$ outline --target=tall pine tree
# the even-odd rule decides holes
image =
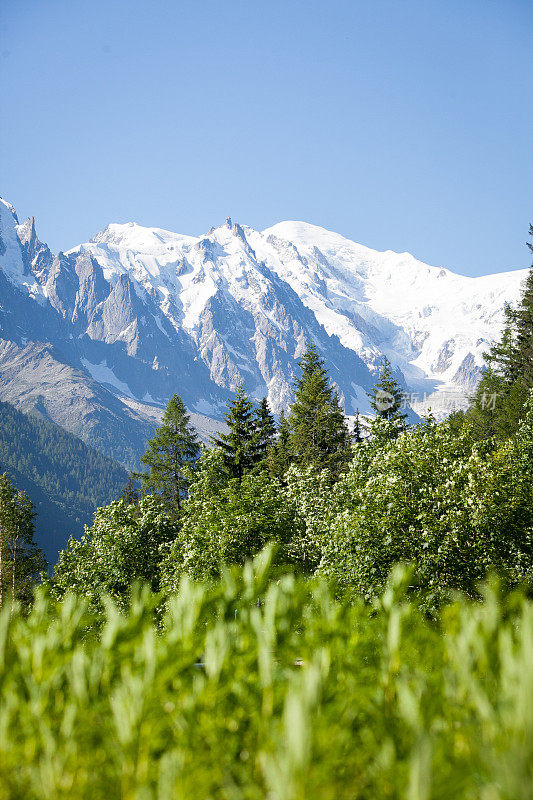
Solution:
[[[366,394],[370,397],[370,405],[378,417],[387,420],[397,420],[404,424],[408,415],[401,410],[405,407],[405,395],[398,382],[393,375],[391,365],[387,357],[383,357],[381,371],[378,379],[371,392]]]
[[[355,444],[360,444],[364,438],[363,434],[364,426],[361,420],[359,409],[357,409],[351,434],[352,440]]]
[[[262,460],[266,457],[269,451],[275,442],[276,430],[275,421],[270,409],[267,398],[264,396],[255,412],[255,432],[257,456]]]
[[[134,506],[138,504],[140,498],[138,490],[135,482],[132,475],[130,475],[126,484],[119,498],[128,506]]]
[[[337,474],[350,456],[350,436],[336,390],[331,386],[323,361],[319,355],[315,344],[311,341],[299,362],[301,374],[294,383],[295,399],[289,413],[290,445],[291,453],[295,461],[302,464],[328,468]]]
[[[255,466],[263,454],[258,445],[257,424],[253,404],[245,394],[242,383],[239,383],[236,389],[236,394],[234,399],[228,402],[227,411],[224,417],[224,421],[229,429],[227,433],[220,433],[212,439],[213,444],[221,450],[225,467],[229,475],[240,480],[244,474]]]
[[[191,423],[185,406],[179,395],[175,394],[169,402],[162,420],[162,424],[148,444],[147,450],[141,459],[142,464],[148,468],[148,472],[135,475],[141,479],[144,490],[161,493],[165,499],[179,510],[183,498],[187,495],[188,482],[183,469],[193,464],[200,454],[200,445],[194,428]]]

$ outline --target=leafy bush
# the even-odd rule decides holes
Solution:
[[[322,492],[313,506],[307,499],[306,524],[321,554],[318,572],[332,578],[341,587],[369,598],[381,591],[394,563],[409,561],[416,565],[418,583],[431,607],[447,590],[458,589],[474,594],[479,581],[492,569],[505,571],[517,582],[531,577],[533,572],[533,499],[531,479],[533,472],[533,415],[530,411],[517,437],[497,449],[492,441],[476,442],[466,426],[457,434],[448,423],[436,424],[432,422],[412,428],[397,437],[377,436],[358,445],[348,472],[330,493]],[[291,488],[291,492],[301,497],[313,498],[313,491],[300,477]]]
[[[438,627],[428,623],[415,605],[404,600],[409,574],[397,569],[373,608],[360,601],[350,605],[336,602],[323,582],[309,583],[289,575],[271,583],[269,579],[269,553],[263,553],[252,565],[224,574],[218,585],[197,584],[185,576],[176,595],[170,597],[162,626],[153,621],[158,598],[146,590],[138,591],[126,615],[106,599],[103,625],[98,636],[84,600],[70,595],[58,604],[41,592],[27,619],[4,608],[0,618],[0,798],[87,800],[197,798],[228,800],[380,799],[384,798],[529,798],[533,776],[533,605],[519,594],[504,595],[496,584],[486,587],[484,604],[460,598],[444,610]]]
[[[161,547],[177,538],[178,525],[173,514],[165,505],[160,497],[148,495],[137,505],[118,501],[97,510],[92,527],[86,529],[81,541],[71,538],[67,547],[61,553],[53,574],[52,589],[55,596],[61,598],[67,591],[73,591],[88,600],[90,609],[96,611],[101,608],[100,595],[105,591],[122,609],[128,603],[133,583],[138,580],[147,581],[154,591],[159,590],[160,580]]]
[[[217,450],[203,452],[190,487],[190,497],[185,501],[182,524],[162,566],[163,584],[168,592],[177,588],[181,575],[186,574],[195,579],[217,578],[224,564],[243,564],[247,558],[253,557],[271,540],[279,545],[279,561],[295,560],[289,545],[298,528],[295,509],[279,480],[270,477],[265,471],[245,473],[240,479],[229,477],[225,471],[222,456]]]

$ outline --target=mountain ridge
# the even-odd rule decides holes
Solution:
[[[243,243],[242,251],[250,253],[292,288],[330,336],[337,336],[343,346],[361,356],[374,375],[384,354],[404,375],[407,387],[437,399],[448,390],[464,405],[466,393],[476,381],[483,366],[483,354],[501,326],[503,303],[517,300],[520,284],[527,271],[513,271],[471,278],[444,268],[425,264],[406,252],[376,251],[318,226],[300,221],[285,221],[260,231],[228,221],[201,237],[188,237],[160,229],[146,228],[135,223],[112,225],[72,251],[88,250],[97,260],[107,259],[110,272],[116,267],[131,270],[137,281],[158,291],[166,277],[149,263],[151,257],[186,274],[190,259],[181,251],[182,260],[176,257],[180,251],[200,249],[204,262],[211,260],[214,243],[227,245],[227,238],[219,232],[232,232]],[[181,320],[188,332],[193,332],[197,317],[190,313]],[[180,286],[174,285],[173,291],[187,302],[188,288],[182,280]],[[207,295],[216,292],[216,283],[208,273],[204,282]],[[411,308],[397,308],[401,294],[407,292]],[[173,258],[162,258],[165,246],[173,252]],[[144,258],[149,278],[138,269]],[[449,319],[455,315],[457,327],[451,328]]]
[[[34,360],[39,361],[43,341],[53,346],[57,361],[76,371],[80,394],[86,396],[90,385],[114,414],[128,442],[139,442],[128,463],[137,459],[148,436],[147,420],[126,399],[158,410],[178,391],[191,411],[218,420],[239,381],[256,401],[267,394],[275,413],[290,404],[296,363],[310,338],[316,342],[348,414],[368,410],[367,394],[374,382],[382,358],[386,354],[417,413],[430,407],[442,417],[454,406],[463,406],[483,367],[483,353],[501,330],[503,304],[517,300],[526,270],[472,278],[423,263],[410,254],[373,250],[318,226],[298,221],[285,221],[260,231],[228,220],[198,238],[133,223],[112,223],[87,241],[55,256],[38,238],[33,217],[20,224],[12,205],[0,202],[0,301],[6,300],[0,309],[0,337],[20,348],[34,348]],[[81,415],[90,425],[80,433],[94,446],[109,447],[89,434],[108,413],[94,401]],[[73,426],[48,388],[41,402],[54,421]],[[16,397],[17,387],[11,374],[10,402]],[[125,463],[125,454],[102,450]],[[0,349],[0,400],[3,370]]]

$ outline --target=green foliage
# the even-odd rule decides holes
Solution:
[[[112,601],[106,601],[100,635],[83,601],[70,596],[58,605],[41,593],[28,618],[3,612],[0,618],[0,797],[55,800],[209,798],[216,800],[352,800],[512,798],[527,800],[533,780],[533,605],[520,594],[508,595],[495,582],[486,586],[482,605],[461,598],[445,609],[437,629],[403,595],[410,574],[396,569],[375,605],[336,603],[324,582],[309,584],[289,576],[270,582],[266,552],[251,565],[230,573],[212,587],[184,580],[169,601],[162,626],[154,622],[154,596],[138,592],[127,614],[121,615]]]
[[[318,469],[316,464],[290,466],[281,480],[266,469],[246,471],[240,478],[229,476],[223,452],[218,448],[204,450],[194,470],[189,471],[190,493],[174,526],[169,521],[176,516],[154,505],[165,518],[147,571],[138,557],[150,540],[151,518],[144,519],[144,506],[117,504],[100,511],[93,532],[82,545],[72,542],[61,558],[57,573],[63,592],[70,586],[82,594],[90,587],[91,596],[102,587],[125,598],[130,583],[137,578],[149,579],[157,586],[160,569],[166,589],[175,589],[183,573],[198,579],[216,579],[226,564],[241,564],[272,540],[278,544],[278,561],[300,571],[325,575],[343,593],[370,599],[381,591],[392,566],[400,561],[416,564],[416,590],[432,613],[452,589],[475,595],[478,582],[492,569],[506,572],[512,585],[533,576],[533,396],[524,412],[527,416],[516,435],[500,446],[491,438],[479,443],[469,424],[437,423],[430,418],[424,424],[405,429],[401,419],[374,418],[369,436],[352,448],[352,459],[341,477],[328,469]],[[130,532],[136,545],[130,547]]]
[[[429,421],[396,437],[366,440],[357,447],[347,475],[336,485],[329,504],[319,515],[322,523],[316,526],[322,555],[319,571],[337,581],[340,586],[370,597],[381,590],[393,563],[408,561],[415,564],[418,587],[431,608],[448,589],[460,589],[473,594],[477,584],[490,569],[506,570],[514,583],[533,576],[533,513],[531,479],[533,472],[533,412],[530,412],[516,439],[497,450],[491,442],[477,443],[467,427],[456,433],[448,423],[439,424]]]
[[[190,495],[184,506],[183,520],[176,539],[170,548],[162,568],[163,584],[168,591],[177,588],[181,575],[186,574],[196,579],[213,579],[218,577],[224,565],[243,564],[246,559],[255,555],[270,541],[278,543],[278,561],[298,563],[298,554],[291,543],[299,527],[294,506],[279,480],[269,477],[266,471],[244,473],[241,478],[226,476],[223,454],[215,450],[202,452],[190,489]]]
[[[318,468],[328,468],[337,473],[342,469],[349,455],[349,434],[337,393],[330,384],[323,362],[319,355],[315,344],[311,342],[299,362],[301,374],[296,380],[294,386],[295,398],[289,414],[290,444],[293,461],[303,465],[313,465]]]
[[[160,492],[167,502],[180,509],[182,498],[186,496],[188,485],[184,470],[199,457],[200,449],[199,442],[183,401],[176,393],[170,400],[163,416],[162,424],[148,444],[147,450],[140,460],[150,470],[140,475],[144,490]]]
[[[105,591],[122,609],[127,606],[134,581],[142,580],[148,582],[154,591],[158,590],[160,581],[161,547],[176,539],[178,525],[161,498],[150,494],[141,499],[137,505],[129,504],[122,500],[98,510],[92,526],[87,529],[80,541],[71,538],[67,547],[61,553],[51,581],[51,592],[60,599],[70,590],[87,599],[91,610],[98,610],[100,606],[100,594]]]
[[[358,409],[355,416],[353,428],[351,432],[352,441],[356,444],[361,443],[364,439],[364,431],[365,427]]]
[[[257,454],[258,461],[263,461],[267,456],[275,441],[276,431],[275,421],[270,409],[266,396],[261,401],[255,412],[255,434]]]
[[[140,499],[140,495],[135,481],[133,477],[129,476],[128,480],[121,494],[119,499],[123,500],[126,505],[137,505]]]
[[[127,473],[119,464],[93,450],[76,437],[54,424],[24,414],[6,403],[0,402],[0,470],[7,472],[18,489],[26,492],[34,504],[38,515],[36,519],[36,538],[50,562],[56,561],[58,550],[65,545],[70,534],[81,535],[84,524],[89,523],[95,510],[118,496],[127,479]]]
[[[17,491],[5,473],[0,478],[0,607],[7,602],[12,607],[16,598],[25,606],[30,602],[32,590],[41,573],[46,567],[46,561],[41,550],[34,541],[34,521],[35,513],[31,502],[25,493]]]
[[[283,481],[285,475],[291,464],[291,456],[290,433],[289,422],[283,410],[282,410],[279,417],[278,424],[277,437],[268,454],[268,467],[271,475]]]
[[[522,418],[524,405],[528,395],[528,386],[516,369],[516,364],[506,352],[508,339],[511,335],[510,329],[506,328],[501,341],[496,343],[486,357],[489,366],[483,374],[466,417],[472,422],[473,429],[479,439],[495,436],[499,441],[504,441],[515,433]],[[508,308],[508,314],[512,313]]]

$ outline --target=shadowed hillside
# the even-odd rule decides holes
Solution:
[[[122,466],[85,445],[82,441],[53,423],[26,415],[6,403],[0,402],[0,471],[8,473],[18,489],[26,491],[36,508],[36,540],[43,549],[49,564],[55,563],[58,551],[63,548],[71,534],[79,537],[85,524],[91,522],[95,509],[117,498],[127,481],[127,473]]]

